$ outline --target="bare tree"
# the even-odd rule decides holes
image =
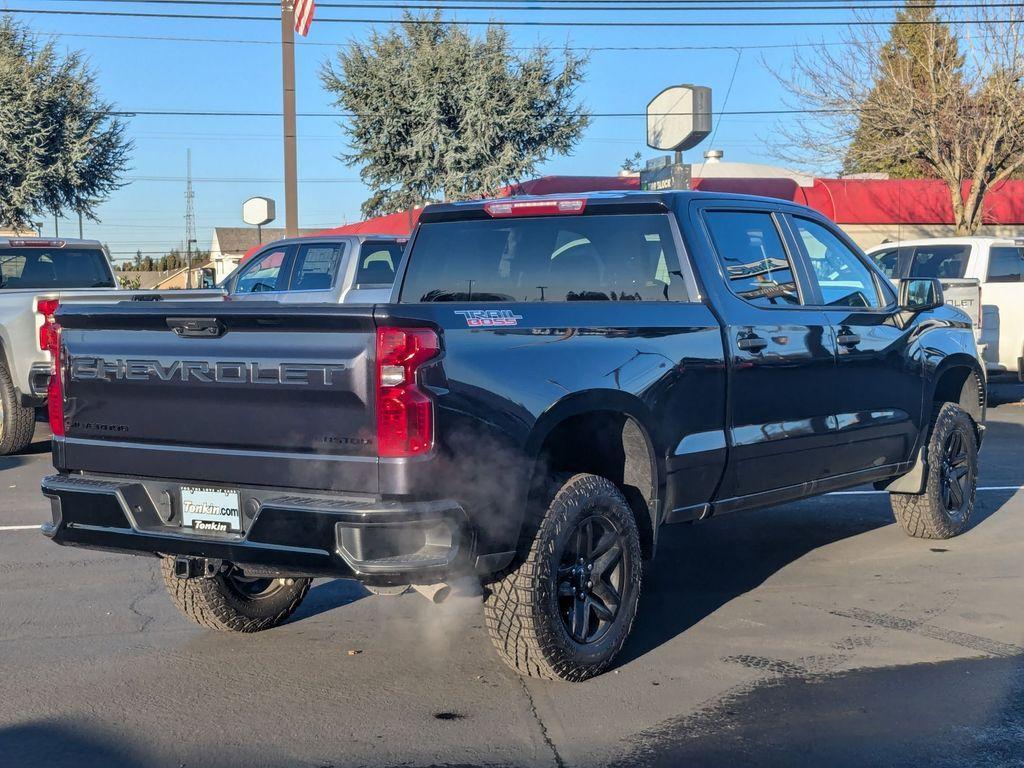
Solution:
[[[958,19],[908,19],[905,11],[896,23],[916,27],[914,49],[893,50],[893,37],[886,39],[886,26],[852,25],[842,46],[822,44],[805,50],[787,75],[776,73],[790,95],[791,105],[809,111],[791,127],[780,127],[777,154],[793,161],[858,170],[892,167],[895,162],[920,168],[923,174],[936,177],[948,185],[957,234],[974,234],[983,224],[985,194],[993,187],[1024,169],[1024,8],[1007,8],[993,6],[958,11]]]

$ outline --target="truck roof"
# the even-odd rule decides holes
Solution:
[[[43,237],[29,236],[23,237],[17,236],[11,237],[0,237],[0,248],[8,248],[21,247],[26,244],[48,245],[52,247],[85,247],[102,249],[102,242],[92,239],[81,239],[58,237]]]
[[[482,217],[489,204],[506,202],[517,203],[541,203],[546,201],[573,200],[586,200],[586,207],[604,209],[621,207],[634,209],[635,213],[664,211],[672,208],[678,200],[723,200],[757,202],[769,201],[781,207],[800,210],[806,207],[778,198],[767,198],[753,195],[711,192],[673,190],[669,191],[613,191],[506,197],[427,205],[421,213],[420,222],[424,223]]]
[[[1024,238],[1009,236],[1002,237],[994,236],[952,236],[943,237],[904,239],[882,243],[867,249],[867,253],[886,249],[910,246],[935,245],[957,245],[1012,244],[1016,246],[1024,246]]]

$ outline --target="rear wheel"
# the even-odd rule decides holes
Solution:
[[[215,630],[241,632],[257,632],[277,626],[289,618],[307,594],[311,583],[310,578],[277,578],[249,577],[236,566],[225,564],[219,573],[211,578],[180,579],[174,575],[174,557],[163,557],[161,567],[164,582],[174,604],[182,614],[199,625]]]
[[[926,449],[928,470],[925,487],[920,494],[890,494],[891,505],[897,520],[908,535],[919,538],[940,539],[952,538],[966,530],[974,506],[977,477],[977,441],[973,420],[962,408],[947,402],[937,412]]]
[[[493,584],[485,601],[485,623],[502,660],[522,675],[579,682],[605,671],[622,647],[631,630],[637,612],[642,570],[639,533],[632,511],[619,489],[607,479],[582,473],[566,480],[553,496],[525,558]]]
[[[8,455],[20,452],[31,443],[35,425],[35,410],[21,405],[18,401],[17,393],[10,373],[6,365],[0,362],[0,455]]]

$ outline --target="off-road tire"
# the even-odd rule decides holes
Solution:
[[[256,599],[247,598],[231,585],[229,571],[223,570],[212,578],[179,579],[174,574],[174,557],[162,557],[161,568],[164,582],[174,604],[181,613],[195,623],[207,628],[222,631],[252,633],[276,627],[288,619],[308,593],[312,581],[308,578],[294,578],[292,585],[280,584],[272,594]]]
[[[492,641],[503,660],[513,669],[523,676],[570,681],[582,681],[606,671],[630,634],[637,611],[642,575],[640,537],[633,513],[620,490],[608,479],[590,474],[578,474],[553,484],[556,488],[525,554],[491,584],[485,600],[485,623]],[[559,611],[557,575],[560,561],[577,524],[596,512],[606,515],[621,532],[623,586],[618,611],[603,637],[589,646],[576,643],[563,623]]]
[[[955,404],[945,403],[937,410],[926,447],[928,472],[924,489],[920,494],[890,493],[890,501],[896,519],[906,533],[912,537],[930,539],[948,539],[961,533],[967,528],[974,505],[977,480],[977,438],[974,424],[970,416]],[[943,465],[946,447],[954,433],[959,433],[966,451],[968,476],[965,480],[964,502],[961,511],[951,515],[943,500]]]
[[[11,455],[21,451],[31,443],[35,426],[35,409],[23,406],[19,403],[17,393],[10,373],[5,363],[0,362],[0,455]]]

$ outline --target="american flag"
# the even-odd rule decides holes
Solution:
[[[315,9],[315,0],[295,0],[294,9],[294,13],[295,31],[302,36],[307,36],[310,27],[313,20]]]

